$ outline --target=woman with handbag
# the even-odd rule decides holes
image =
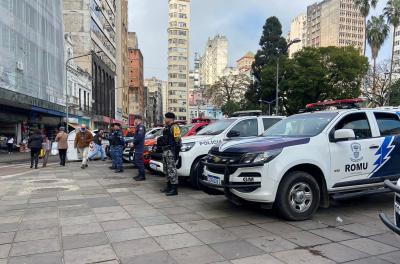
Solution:
[[[51,150],[51,142],[47,136],[45,134],[44,139],[44,141],[42,145],[44,151],[43,162],[42,167],[46,167],[47,165],[48,158]]]
[[[31,164],[30,168],[33,168],[33,165],[35,165],[35,169],[39,168],[38,167],[39,153],[42,148],[43,138],[43,137],[40,130],[38,129],[36,129],[33,134],[29,137],[28,144],[29,147],[31,151]]]
[[[65,129],[64,127],[60,127],[59,130],[59,132],[56,137],[55,140],[58,144],[58,148],[60,160],[60,165],[65,167],[67,148],[68,150],[68,135],[65,131]]]

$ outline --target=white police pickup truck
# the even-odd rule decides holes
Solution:
[[[261,111],[250,111],[248,112],[238,112],[235,117],[219,120],[209,125],[198,132],[196,136],[191,136],[182,138],[182,146],[177,165],[177,170],[178,176],[188,178],[194,188],[199,188],[199,178],[202,172],[201,159],[205,157],[209,151],[214,145],[223,141],[235,138],[246,138],[259,136],[266,130],[274,124],[281,120],[284,117],[274,116],[261,116]],[[163,165],[161,153],[152,153],[149,166],[152,169],[159,172],[163,172]]]
[[[264,208],[270,208],[275,205],[282,217],[291,220],[303,220],[312,217],[319,206],[329,207],[329,197],[344,198],[372,193],[389,191],[384,186],[384,180],[394,181],[399,179],[400,167],[400,119],[396,111],[372,109],[342,109],[299,114],[291,116],[279,122],[264,133],[263,137],[223,142],[213,147],[203,161],[204,169],[200,182],[208,187],[222,189],[227,197],[235,203],[252,202],[262,203]]]

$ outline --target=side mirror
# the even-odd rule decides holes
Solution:
[[[339,129],[334,132],[334,141],[337,142],[350,140],[354,140],[356,137],[354,131],[351,129]]]
[[[228,132],[227,135],[228,138],[237,137],[241,136],[240,135],[240,132],[233,130],[232,130]]]

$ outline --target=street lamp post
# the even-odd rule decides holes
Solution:
[[[279,73],[280,57],[281,53],[280,55],[278,51],[277,57],[277,61],[276,78],[276,96],[275,100],[276,106],[275,104],[276,110],[275,108],[276,116],[278,116],[279,110]],[[301,42],[302,41],[298,38],[296,38],[294,39],[288,43],[284,51],[285,52],[288,50],[291,45]]]
[[[92,51],[91,53],[85,54],[78,56],[72,57],[67,59],[65,63],[65,90],[66,96],[65,94],[66,104],[66,130],[68,134],[69,132],[69,110],[68,93],[68,77],[67,79],[68,73],[68,69],[69,65],[68,65],[71,60],[79,58],[84,57],[103,52],[104,51],[98,51],[96,52]]]

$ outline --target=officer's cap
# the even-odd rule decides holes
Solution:
[[[112,123],[111,126],[117,126],[121,127],[121,124],[116,122],[114,123]]]
[[[165,118],[169,118],[174,119],[176,118],[175,114],[171,112],[169,112],[165,114]]]

